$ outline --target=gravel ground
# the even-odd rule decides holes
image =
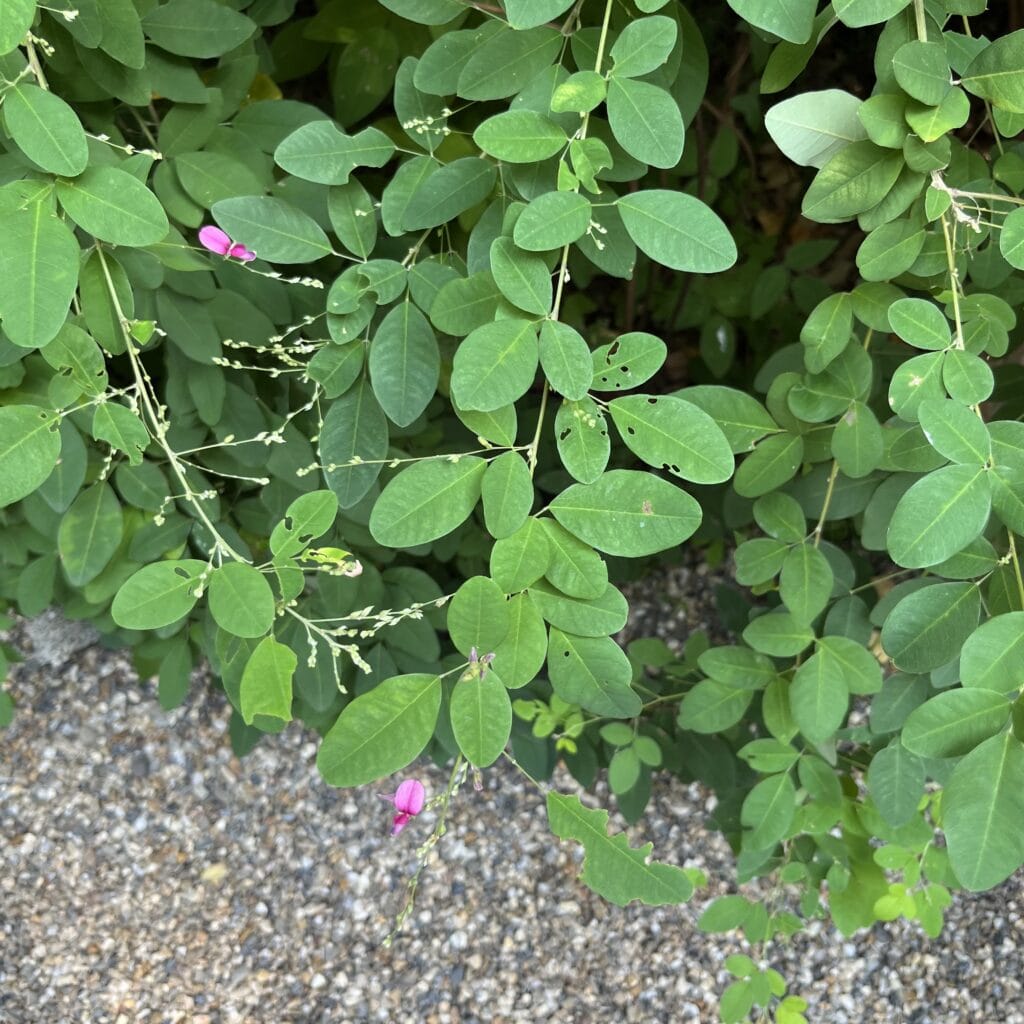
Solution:
[[[698,789],[663,779],[656,788],[646,823],[632,838],[654,840],[656,857],[707,870],[713,885],[685,908],[611,907],[576,883],[577,854],[548,835],[542,797],[511,768],[488,770],[483,793],[464,786],[453,808],[449,828],[423,876],[413,913],[391,949],[381,945],[402,905],[418,844],[433,824],[427,812],[396,839],[388,838],[388,810],[375,789],[331,791],[314,772],[315,743],[295,724],[239,762],[229,751],[225,702],[198,684],[184,708],[162,713],[150,683],[138,684],[124,655],[85,645],[89,636],[50,617],[22,627],[15,638],[31,656],[15,672],[16,721],[0,738],[0,1023],[5,1024],[128,1024],[136,1021],[202,1024],[284,1024],[374,1022],[421,1024],[715,1021],[723,957],[744,948],[736,939],[702,937],[693,924],[701,909],[731,878],[731,854],[722,839],[704,828],[705,798]],[[848,941],[819,923],[790,946],[772,949],[769,959],[811,1003],[808,1019],[825,1024],[1024,1024],[1023,900],[1016,882],[986,896],[960,896],[944,937],[932,942],[910,925],[879,926]],[[441,772],[427,766],[419,774],[435,792],[445,782]]]

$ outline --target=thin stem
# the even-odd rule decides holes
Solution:
[[[45,90],[49,90],[49,86],[46,78],[39,61],[31,35],[29,35],[24,45],[26,50],[28,62],[32,72],[41,88]]]
[[[839,470],[839,466],[837,461],[833,460],[821,513],[817,524],[813,532],[813,545],[816,549],[819,547],[825,523],[833,496],[835,485]]]
[[[914,0],[913,4],[916,26],[917,36],[919,41],[924,42],[928,41],[927,27],[924,0]]]
[[[1024,579],[1022,575],[1015,544],[1015,539],[1013,531],[1008,529],[1007,531],[1009,546],[1009,551],[1015,575],[1022,607],[1024,609]]]
[[[183,488],[186,497],[211,535],[218,559],[222,551],[236,561],[245,562],[249,561],[235,551],[218,532],[197,499],[175,453],[166,440],[166,426],[154,405],[146,384],[146,377],[135,350],[127,319],[120,304],[108,265],[101,245],[97,245],[96,250],[103,272],[109,296],[119,322],[140,398],[152,425],[152,432],[159,446],[163,449],[171,467]]]

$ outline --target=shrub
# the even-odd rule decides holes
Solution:
[[[0,10],[3,133],[0,196],[0,596],[27,616],[55,603],[131,652],[168,709],[185,700],[192,665],[207,660],[233,708],[230,737],[239,755],[295,717],[323,735],[318,764],[328,784],[354,787],[400,772],[422,753],[455,766],[449,791],[505,754],[540,781],[561,761],[587,786],[603,771],[627,820],[641,816],[656,768],[709,785],[743,880],[771,874],[779,883],[769,904],[734,895],[713,902],[700,924],[766,944],[826,910],[843,932],[902,915],[937,933],[951,889],[994,887],[1024,863],[1024,761],[1018,701],[1024,681],[1024,589],[1015,539],[1024,534],[1024,428],[1016,310],[1024,292],[1024,36],[979,0],[732,1],[708,11],[667,0],[379,0],[80,0],[12,0]],[[695,633],[679,654],[657,641],[616,642],[628,616],[621,585],[689,542],[713,560],[733,556],[738,585],[719,592],[726,644]],[[607,834],[607,814],[549,792],[551,829],[587,848],[582,880],[616,903],[685,901],[699,879]],[[737,1022],[758,1006],[793,1024],[804,1007],[776,973],[734,956],[721,1014]],[[788,161],[811,169],[803,196]]]

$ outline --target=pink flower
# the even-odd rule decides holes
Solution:
[[[381,794],[381,798],[385,799],[392,803],[399,813],[394,816],[391,836],[398,835],[409,821],[413,817],[421,812],[425,803],[425,789],[422,783],[414,779],[410,779],[401,783],[394,794],[387,795]]]
[[[242,262],[250,262],[256,258],[256,254],[241,244],[233,242],[229,236],[219,228],[211,225],[207,225],[200,229],[198,237],[201,244],[209,250],[225,257],[237,259]]]

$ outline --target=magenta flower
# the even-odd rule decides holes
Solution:
[[[256,254],[240,243],[233,242],[229,236],[219,228],[211,225],[207,225],[200,229],[198,236],[201,244],[209,250],[225,257],[237,259],[242,262],[249,262],[256,259]]]
[[[425,803],[425,789],[422,783],[414,779],[410,779],[401,783],[395,793],[387,795],[381,794],[382,798],[392,803],[398,812],[393,818],[392,836],[398,835],[409,821],[413,817],[421,812]]]

